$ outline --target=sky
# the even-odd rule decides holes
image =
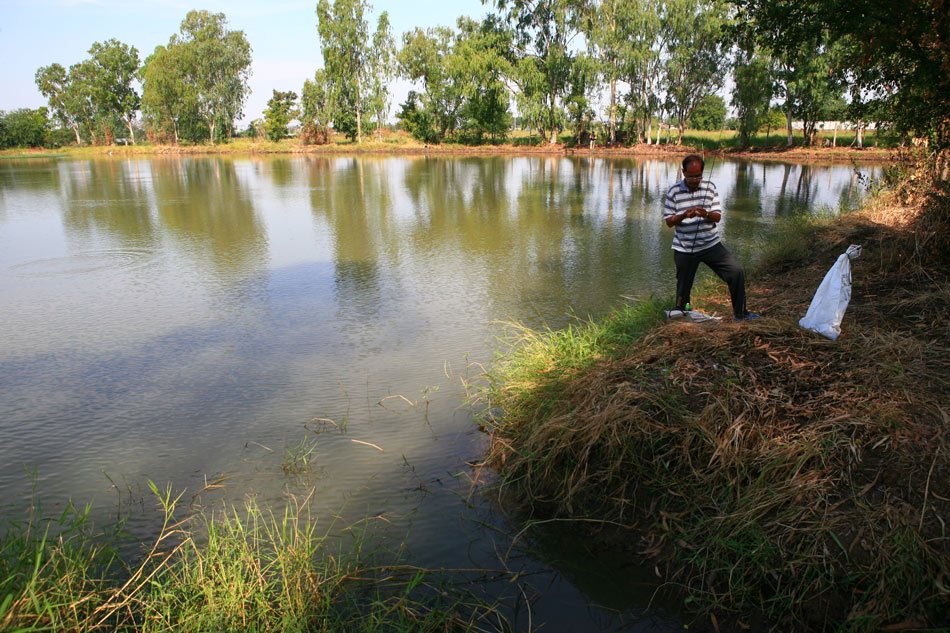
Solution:
[[[245,105],[244,123],[261,116],[274,90],[301,92],[303,84],[322,64],[316,26],[316,0],[0,0],[0,111],[45,106],[46,102],[35,86],[34,75],[38,68],[57,62],[66,67],[89,57],[88,51],[92,44],[113,38],[136,48],[142,61],[159,45],[164,45],[176,33],[187,12],[193,9],[203,9],[227,15],[229,29],[243,31],[252,48],[251,93]],[[479,0],[370,0],[371,10],[368,20],[371,33],[381,12],[387,11],[397,44],[401,44],[401,34],[416,27],[455,26],[458,16],[481,18],[491,9]],[[404,79],[393,83],[393,109],[405,100],[411,85]]]

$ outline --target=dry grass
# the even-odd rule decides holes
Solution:
[[[668,587],[684,591],[702,609],[748,617],[753,613],[788,630],[859,630],[923,628],[950,624],[950,405],[950,277],[940,265],[947,197],[917,189],[881,195],[865,212],[826,226],[807,224],[805,246],[790,254],[795,264],[774,256],[750,287],[750,304],[764,308],[762,319],[741,325],[668,323],[650,331],[635,346],[620,348],[588,367],[551,378],[502,364],[494,378],[491,464],[501,472],[505,490],[544,514],[638,522],[641,538],[634,557],[655,559]],[[852,265],[855,283],[841,338],[834,343],[797,326],[825,272],[850,243],[864,244],[864,254]],[[717,286],[706,295],[703,307],[728,313],[728,296]]]

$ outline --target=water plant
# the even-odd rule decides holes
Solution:
[[[8,520],[0,540],[0,631],[126,631],[130,632],[203,631],[424,631],[504,631],[506,620],[494,606],[466,594],[439,573],[393,562],[387,552],[373,549],[371,533],[350,529],[357,541],[347,544],[335,538],[332,523],[322,527],[308,513],[308,498],[291,504],[279,515],[248,501],[244,507],[229,507],[210,514],[195,513],[177,520],[182,496],[148,482],[163,518],[159,537],[133,562],[119,558],[116,546],[123,536],[117,526],[97,530],[89,519],[89,508],[67,507],[63,513],[48,516],[36,503],[22,520]]]

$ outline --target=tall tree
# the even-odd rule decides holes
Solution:
[[[725,22],[725,7],[721,0],[666,0],[662,18],[666,44],[665,81],[667,88],[667,105],[679,128],[679,143],[681,143],[685,125],[699,101],[722,86],[728,67],[725,54],[725,39],[723,33]]]
[[[356,137],[358,143],[362,143],[362,115],[365,97],[364,90],[370,70],[371,47],[368,24],[363,15],[371,6],[364,0],[319,0],[317,5],[318,31],[325,68],[330,81],[339,84],[338,96],[341,100],[339,106],[353,109],[355,113]]]
[[[660,22],[657,0],[601,0],[586,24],[585,33],[591,55],[600,62],[602,74],[609,89],[608,119],[610,143],[616,142],[618,102],[618,82],[629,83],[629,91],[625,100],[633,109],[637,121],[637,136],[642,139],[644,126],[640,124],[651,116],[655,105],[654,86],[658,78],[659,59],[658,40]]]
[[[408,124],[415,130],[414,137],[427,142],[440,142],[458,127],[458,114],[465,100],[463,79],[459,72],[459,62],[454,56],[455,35],[449,27],[435,27],[424,30],[418,28],[403,34],[403,45],[398,57],[402,74],[412,81],[421,82],[423,90],[402,113],[414,119]],[[426,129],[430,123],[432,129]]]
[[[514,33],[513,48],[516,60],[512,78],[518,86],[518,105],[522,115],[536,125],[543,136],[547,135],[550,144],[556,143],[558,133],[564,126],[563,100],[571,91],[571,69],[574,59],[571,47],[590,11],[588,0],[495,0],[494,4]]]
[[[95,68],[92,84],[93,97],[97,103],[99,115],[124,122],[128,130],[132,143],[135,143],[133,124],[142,101],[132,84],[139,69],[139,59],[137,49],[111,38],[103,43],[95,42],[89,50],[91,61]]]
[[[771,60],[757,50],[744,50],[740,48],[736,54],[733,71],[732,105],[735,109],[738,123],[739,141],[741,146],[748,147],[752,136],[766,120],[774,90]]]
[[[844,89],[844,74],[838,58],[839,50],[836,46],[828,47],[813,39],[800,42],[796,48],[787,48],[779,51],[779,68],[777,75],[784,92],[787,121],[788,146],[793,145],[792,128],[792,119],[800,119],[803,123],[804,141],[806,145],[814,145],[816,138],[816,124],[823,110],[840,97]]]
[[[267,104],[267,108],[264,113],[264,129],[267,136],[271,141],[278,142],[288,135],[288,126],[291,120],[296,116],[295,103],[298,96],[295,92],[291,91],[284,92],[273,90],[273,95]]]
[[[382,142],[381,129],[387,118],[390,106],[390,96],[389,85],[395,74],[396,60],[396,49],[387,12],[383,12],[378,19],[377,28],[373,36],[372,46],[368,60],[368,87],[366,103],[376,122],[377,141]]]
[[[461,16],[457,21],[458,31],[450,60],[456,80],[461,84],[465,102],[460,113],[460,127],[472,141],[480,143],[487,133],[493,140],[507,136],[513,122],[509,110],[508,88],[504,80],[512,71],[510,48],[511,32],[502,25],[495,16],[489,15],[480,21]]]
[[[73,130],[77,145],[82,145],[82,139],[80,133],[84,120],[85,114],[80,93],[80,87],[74,84],[70,75],[64,67],[56,62],[51,65],[39,68],[35,75],[35,82],[42,95],[46,98],[50,109],[55,117],[64,127]]]
[[[158,46],[151,56],[147,58],[139,74],[143,87],[142,103],[143,113],[154,135],[160,139],[169,134],[175,144],[179,143],[183,127],[187,126],[187,119],[197,119],[197,93],[194,85],[187,80],[185,70],[188,57],[186,48],[179,44],[169,44],[169,46]]]
[[[184,64],[184,80],[194,92],[199,116],[204,120],[209,132],[209,140],[213,145],[217,127],[223,123],[230,134],[235,118],[241,117],[244,104],[249,93],[248,79],[250,75],[251,48],[242,31],[228,31],[226,14],[192,10],[181,23],[180,34],[172,37],[168,47],[181,46],[181,60]]]

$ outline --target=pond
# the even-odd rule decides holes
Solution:
[[[649,571],[617,570],[556,531],[512,542],[521,529],[472,478],[487,443],[474,422],[466,397],[502,345],[507,322],[556,328],[606,312],[629,297],[673,294],[672,232],[662,224],[662,197],[679,176],[676,160],[563,156],[430,157],[358,156],[287,156],[272,158],[13,159],[0,161],[0,475],[0,498],[20,508],[29,503],[33,487],[48,506],[91,502],[99,521],[124,513],[133,536],[153,536],[158,517],[145,483],[169,484],[194,506],[236,503],[251,495],[263,506],[278,507],[309,494],[313,514],[346,525],[369,516],[414,564],[435,568],[493,569],[520,566],[532,573],[534,622],[558,621],[558,630],[680,629],[676,614],[642,613],[654,590]],[[724,200],[723,240],[748,267],[781,216],[854,206],[865,193],[851,165],[802,165],[716,160],[705,166]]]

